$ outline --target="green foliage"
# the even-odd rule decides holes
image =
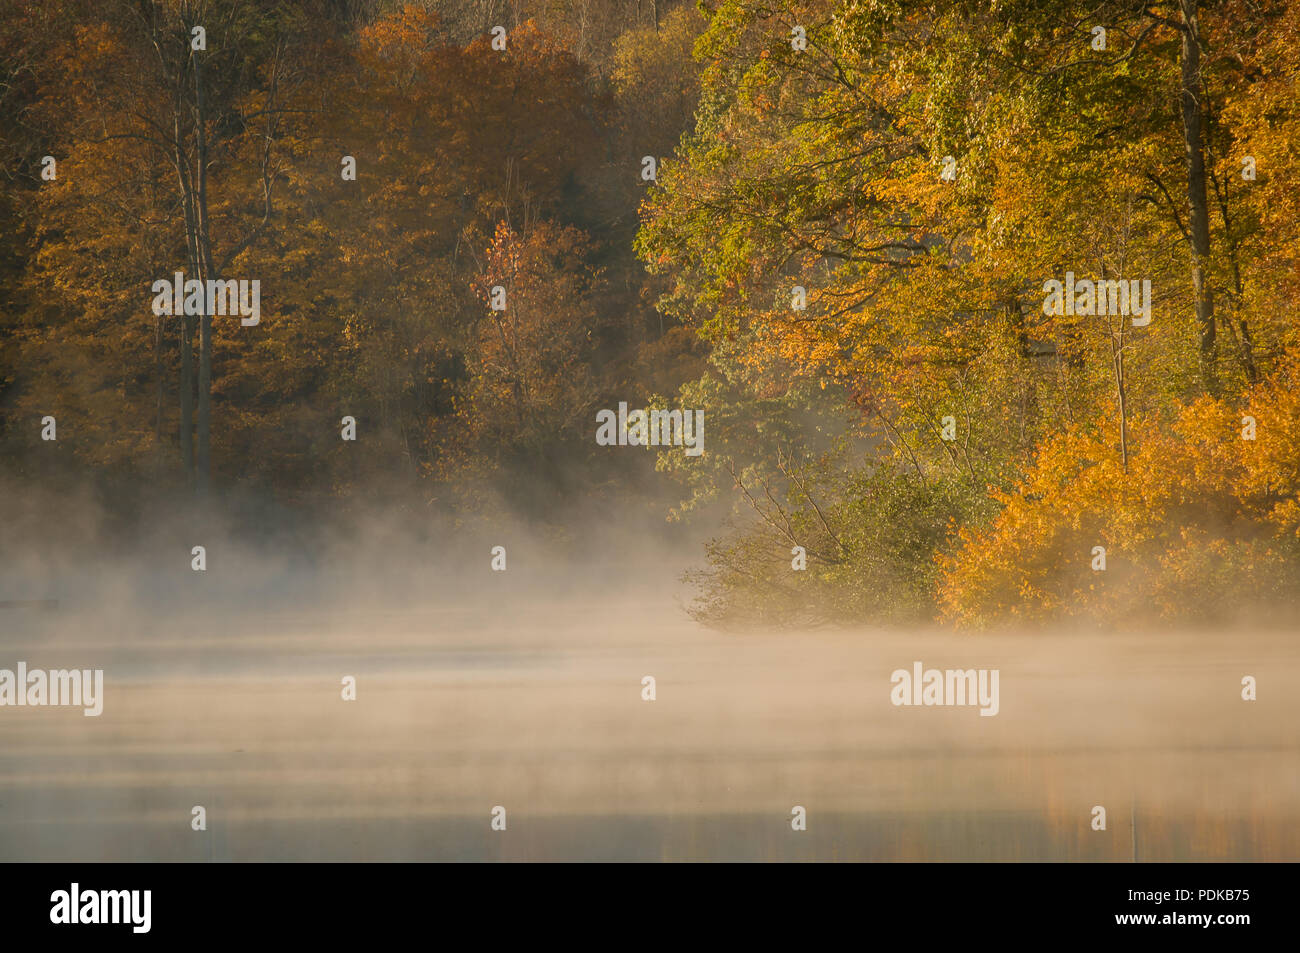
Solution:
[[[824,589],[811,601],[788,594],[814,584],[774,562],[770,527],[741,525],[711,546],[703,607],[710,619],[759,612],[770,623],[788,599],[793,622],[811,617],[882,618],[937,611],[940,587],[950,609],[964,598],[958,578],[1005,593],[968,617],[986,619],[1034,602],[1015,581],[1029,573],[1048,613],[1091,603],[1068,585],[1076,549],[1107,523],[1102,512],[1019,562],[982,551],[973,567],[951,561],[961,532],[997,524],[1023,474],[1066,433],[1105,433],[1105,442],[1089,449],[1122,474],[1143,451],[1132,431],[1140,420],[1172,419],[1207,389],[1224,401],[1246,400],[1295,340],[1291,280],[1294,219],[1279,220],[1276,239],[1258,231],[1273,203],[1238,175],[1247,136],[1281,168],[1295,161],[1274,148],[1274,124],[1293,128],[1298,108],[1277,98],[1279,50],[1297,50],[1296,13],[1288,3],[1200,10],[1201,89],[1193,91],[1204,135],[1192,147],[1181,117],[1183,33],[1177,14],[1123,4],[1031,3],[763,3],[721,0],[695,50],[705,65],[698,124],[644,207],[638,252],[669,283],[660,305],[714,344],[713,364],[729,383],[724,401],[712,376],[681,392],[725,421],[773,420],[772,404],[794,406],[814,386],[840,403],[843,421],[830,435],[866,449],[860,462],[846,456],[826,470],[815,448],[788,444],[785,469],[809,468],[806,497],[823,499],[837,538],[850,541],[860,575],[810,574]],[[1044,281],[1078,278],[1145,279],[1152,287],[1152,322],[1132,327],[1127,316],[1046,314]],[[1206,156],[1210,253],[1203,263],[1217,336],[1207,343],[1199,317],[1190,211],[1192,154]],[[667,460],[686,475],[691,501],[728,493],[739,513],[748,506],[745,473],[770,473],[777,450],[758,448],[741,477]],[[860,578],[891,594],[881,603],[853,596]],[[806,27],[808,50],[791,49],[791,25]],[[1186,514],[1151,510],[1175,534]],[[807,288],[807,310],[791,307],[790,288]],[[1106,50],[1091,47],[1093,25],[1107,27]],[[1157,548],[1148,558],[1194,561]],[[760,555],[772,572],[748,578]],[[1145,578],[1173,583],[1172,568]],[[944,441],[940,420],[956,424]]]

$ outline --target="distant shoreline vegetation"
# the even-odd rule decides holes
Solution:
[[[85,487],[107,512],[147,521],[171,499],[201,507],[240,497],[317,512],[390,508],[407,525],[482,520],[574,540],[575,513],[597,512],[707,540],[691,612],[715,625],[886,625],[1207,624],[1300,605],[1300,319],[1294,279],[1300,256],[1299,0],[1154,8],[1115,1],[979,7],[957,2],[865,4],[850,0],[517,2],[508,17],[465,2],[330,4],[213,0],[203,6],[50,0],[33,16],[19,0],[0,0],[0,68],[18,78],[0,94],[0,161],[12,177],[0,200],[0,475],[14,488]]]

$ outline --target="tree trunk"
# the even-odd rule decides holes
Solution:
[[[191,319],[188,315],[181,315],[179,320],[181,328],[180,423],[180,438],[182,463],[187,482],[193,485],[194,473],[193,425],[193,333]]]
[[[1203,108],[1201,97],[1198,24],[1196,0],[1180,0],[1182,19],[1181,78],[1181,99],[1188,180],[1188,195],[1190,211],[1190,234],[1192,246],[1192,281],[1195,298],[1202,375],[1207,389],[1213,392],[1216,388],[1215,360],[1216,354],[1216,325],[1212,292],[1206,274],[1209,263],[1210,241],[1206,173],[1202,134]]]
[[[190,317],[182,306],[181,313],[176,315],[180,330],[180,440],[182,465],[187,483],[193,487],[194,475],[193,423],[193,329]],[[173,118],[176,168],[181,189],[188,257],[192,271],[196,246],[192,192],[189,180],[189,170],[180,129],[180,96],[178,91]],[[185,298],[183,287],[179,293],[183,303]]]
[[[207,203],[206,174],[208,155],[205,125],[206,120],[200,57],[194,57],[194,75],[196,102],[196,114],[197,248],[200,280],[206,281],[218,278],[213,271]],[[200,341],[198,388],[196,489],[201,494],[207,494],[210,474],[210,408],[212,361],[212,316],[205,311],[199,319]]]
[[[155,481],[160,477],[163,459],[164,374],[163,353],[163,318],[159,315],[155,320],[155,339],[154,346],[156,389],[155,452]]]
[[[1258,368],[1254,358],[1254,349],[1248,323],[1241,315],[1244,290],[1240,266],[1240,248],[1230,216],[1226,182],[1221,184],[1211,169],[1210,177],[1218,200],[1224,232],[1224,245],[1232,277],[1232,289],[1228,296],[1228,306],[1224,324],[1233,336],[1241,364],[1248,383],[1253,386],[1259,382]]]
[[[1121,315],[1118,329],[1111,334],[1113,372],[1116,386],[1116,394],[1119,429],[1119,447],[1123,469],[1127,473],[1128,465],[1127,408],[1125,370],[1123,357],[1124,343],[1124,317]]]

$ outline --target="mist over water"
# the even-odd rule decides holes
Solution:
[[[1300,324],[1297,320],[1300,4],[1022,4],[585,0],[0,1],[0,769],[0,861],[1300,861]],[[1008,889],[977,911],[1024,920]]]
[[[209,532],[207,572],[190,571],[186,528],[110,559],[76,558],[76,548],[23,562],[8,549],[3,599],[58,599],[57,609],[15,605],[0,612],[0,667],[105,669],[104,714],[91,719],[75,708],[0,709],[0,857],[6,860],[1098,860],[1293,860],[1300,856],[1300,699],[1289,689],[1300,675],[1300,647],[1280,631],[963,634],[875,629],[718,632],[695,624],[683,609],[690,595],[677,580],[692,553],[641,532],[595,532],[591,549],[507,537],[508,571],[490,570],[490,537],[437,536],[418,542],[398,529],[329,546],[238,543]],[[919,661],[927,667],[1000,670],[1000,712],[982,718],[977,707],[895,707],[890,700],[890,673]],[[1244,675],[1258,679],[1259,701],[1240,700]],[[207,831],[190,830],[193,806],[207,808]],[[357,679],[357,701],[341,700],[341,678]],[[490,811],[506,807],[507,831],[490,829]],[[790,829],[795,805],[807,809],[807,831]],[[1090,829],[1096,805],[1106,807],[1107,830]],[[656,700],[641,700],[645,675],[656,678]]]

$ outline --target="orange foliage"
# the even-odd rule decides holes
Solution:
[[[1114,424],[1075,428],[1045,443],[1025,477],[1012,492],[991,491],[1003,509],[989,528],[961,530],[955,553],[941,555],[940,607],[947,620],[967,624],[1058,619],[1175,619],[1227,609],[1237,591],[1259,598],[1293,583],[1287,566],[1289,547],[1300,534],[1300,393],[1300,375],[1293,365],[1259,388],[1241,411],[1209,397],[1179,408],[1169,421],[1151,417],[1130,422],[1128,466],[1123,465]],[[1106,571],[1092,569],[1094,546],[1106,548]],[[1244,439],[1243,421],[1255,418],[1256,439]]]

